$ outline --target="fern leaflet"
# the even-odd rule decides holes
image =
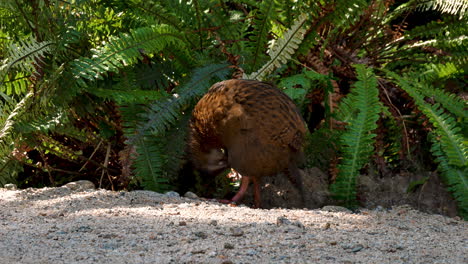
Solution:
[[[330,186],[331,191],[337,199],[343,201],[346,206],[352,207],[356,206],[356,183],[359,170],[365,165],[373,151],[374,138],[376,135],[371,132],[377,128],[377,123],[382,107],[378,96],[379,92],[377,88],[377,79],[371,70],[362,65],[355,65],[358,79],[348,98],[345,102],[346,107],[340,106],[341,116],[348,120],[347,130],[341,136],[341,145],[342,159],[338,166],[338,175],[335,183]]]
[[[254,79],[261,80],[265,78],[267,74],[271,73],[275,69],[286,63],[290,60],[295,51],[299,46],[303,39],[306,31],[305,25],[307,21],[307,15],[302,14],[291,28],[287,31],[285,33],[283,37],[274,42],[269,51],[270,59],[261,69],[248,75],[244,76],[244,78],[249,79]]]
[[[175,29],[166,25],[159,25],[159,26],[139,28],[132,31],[128,34],[122,34],[118,37],[111,38],[108,43],[99,48],[95,49],[91,58],[84,58],[78,59],[73,62],[71,67],[74,78],[79,80],[79,85],[86,87],[86,83],[81,80],[83,79],[90,80],[103,79],[103,75],[108,72],[118,72],[119,69],[129,65],[135,64],[137,60],[142,58],[142,53],[154,53],[160,51],[169,46],[176,47],[183,47],[184,43],[178,33]]]
[[[461,135],[459,134],[460,130],[454,118],[450,115],[444,112],[438,103],[431,105],[425,102],[423,97],[412,84],[407,81],[414,78],[409,77],[403,78],[392,72],[386,71],[386,74],[396,80],[400,87],[408,93],[413,99],[418,107],[429,119],[435,128],[435,132],[440,138],[442,149],[446,154],[449,160],[449,164],[458,167],[464,167],[468,166],[468,148]]]

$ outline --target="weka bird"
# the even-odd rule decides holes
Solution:
[[[301,178],[297,166],[302,157],[302,145],[306,131],[305,124],[296,106],[288,96],[271,84],[253,80],[238,80],[234,79],[215,83],[194,108],[190,124],[189,152],[194,166],[199,170],[214,176],[230,166],[242,176],[240,190],[230,201],[225,200],[221,202],[239,202],[243,197],[248,188],[250,181],[254,183],[254,201],[256,207],[260,207],[260,177],[271,176],[284,171],[296,185],[304,198]]]

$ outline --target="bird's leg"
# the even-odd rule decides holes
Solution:
[[[224,203],[230,203],[232,202],[237,203],[242,199],[246,192],[248,188],[251,178],[247,176],[242,176],[240,188],[239,190],[234,197],[230,200],[219,200],[219,202]]]
[[[251,178],[247,176],[242,176],[240,188],[236,195],[230,200],[237,203],[242,199],[246,192],[250,183]]]
[[[254,190],[254,204],[255,208],[259,208],[261,207],[261,203],[260,186],[259,179],[257,178],[253,178]]]

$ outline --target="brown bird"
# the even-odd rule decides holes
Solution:
[[[304,198],[301,178],[297,166],[303,156],[302,146],[306,129],[305,124],[296,106],[288,96],[271,84],[253,80],[241,80],[233,79],[215,83],[195,106],[190,123],[189,152],[195,168],[214,176],[230,167],[242,176],[241,185],[237,194],[229,201],[224,200],[220,202],[239,202],[246,192],[251,181],[254,185],[254,201],[256,207],[260,207],[260,178],[274,175],[284,171],[296,185]]]

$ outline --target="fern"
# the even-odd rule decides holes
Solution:
[[[46,53],[50,53],[52,43],[48,41],[39,42],[32,38],[22,41],[18,44],[13,43],[11,44],[7,55],[8,59],[6,66],[6,73],[11,68],[15,67],[25,72],[35,72],[35,65],[43,63],[43,59]]]
[[[162,191],[167,190],[170,179],[174,179],[184,157],[185,141],[185,129],[181,130],[188,124],[188,114],[183,112],[193,104],[195,100],[203,95],[211,84],[211,80],[215,77],[218,79],[225,79],[228,71],[227,65],[223,64],[212,64],[196,70],[194,72],[191,79],[185,84],[180,86],[175,90],[176,94],[172,95],[168,95],[160,98],[146,109],[134,104],[127,105],[121,107],[125,126],[124,131],[128,139],[127,144],[133,144],[138,155],[135,160],[135,177],[140,180],[143,186],[147,189],[158,191]]]
[[[415,85],[422,85],[421,83],[409,82],[409,77],[403,78],[392,72],[386,72],[387,75],[395,80],[400,86],[404,90],[410,95],[421,112],[427,117],[434,127],[432,139],[433,143],[432,151],[439,163],[439,168],[445,177],[451,191],[459,203],[459,207],[466,213],[468,209],[466,202],[468,189],[468,177],[466,172],[468,171],[468,148],[467,143],[462,135],[455,119],[450,114],[446,113],[439,103],[431,105],[424,101],[424,97],[419,92]]]
[[[377,128],[377,121],[382,108],[378,98],[377,79],[370,68],[366,68],[362,65],[355,65],[358,79],[347,100],[342,103],[347,107],[340,106],[341,113],[341,120],[348,120],[347,130],[342,134],[340,143],[341,147],[342,159],[338,166],[338,176],[330,188],[336,199],[340,200],[347,206],[352,207],[356,206],[356,183],[359,170],[365,165],[373,151],[373,147],[375,134],[371,132]]]
[[[14,76],[10,77],[6,75],[4,80],[0,86],[0,92],[3,92],[10,96],[13,95],[20,95],[25,94],[27,90],[29,85],[31,84],[28,78],[24,72],[16,72]]]
[[[464,122],[468,122],[468,113],[466,110],[468,106],[467,102],[462,100],[460,97],[455,94],[448,93],[440,89],[436,89],[429,85],[424,85],[423,89],[418,89],[418,92],[422,93],[423,96],[429,97],[433,99],[440,104],[452,114],[459,118]]]
[[[213,77],[217,77],[219,79],[225,79],[228,69],[226,64],[212,64],[195,70],[190,81],[183,85],[180,85],[176,90],[177,94],[160,100],[149,106],[148,112],[144,114],[147,122],[139,128],[138,134],[142,135],[149,130],[154,134],[159,134],[165,131],[169,127],[174,124],[181,114],[182,110],[192,103],[196,99],[202,96],[206,92],[210,85],[210,82]]]
[[[436,63],[438,64],[431,63],[425,64],[422,72],[420,78],[428,82],[438,80],[444,80],[461,76],[465,73],[465,69],[467,65],[458,65],[452,62],[448,62],[444,63]]]
[[[428,11],[432,10],[453,15],[457,15],[460,19],[464,17],[468,4],[466,1],[462,0],[411,0],[402,4],[397,8],[395,10],[387,22],[396,17],[406,12],[410,12],[414,10],[423,11]]]
[[[152,190],[158,192],[162,192],[167,191],[171,188],[169,187],[167,177],[165,177],[165,172],[162,170],[163,166],[163,159],[160,157],[166,155],[163,153],[161,153],[162,147],[156,144],[148,138],[144,137],[137,140],[134,145],[138,154],[135,159],[135,165],[134,169],[135,175],[138,179],[142,180],[142,184],[145,189]]]
[[[19,116],[25,111],[27,107],[31,102],[30,102],[33,97],[33,92],[29,92],[15,107],[9,114],[7,118],[2,122],[2,126],[0,132],[0,144],[4,142],[4,138],[6,138],[11,132],[16,121],[17,116]],[[2,115],[3,117],[3,112]]]
[[[425,102],[423,97],[414,86],[407,80],[414,79],[409,77],[403,78],[392,72],[387,71],[386,74],[397,82],[403,90],[407,92],[415,102],[418,107],[429,119],[434,126],[435,130],[434,131],[440,138],[441,146],[449,161],[449,165],[460,167],[464,167],[468,166],[468,148],[461,135],[459,134],[460,130],[454,118],[450,115],[444,112],[438,103],[431,105]]]
[[[19,166],[14,166],[19,163],[12,157],[15,151],[15,143],[18,136],[8,132],[12,125],[8,123],[10,118],[8,113],[16,112],[12,108],[13,102],[5,102],[0,99],[0,125],[2,128],[2,135],[0,138],[0,187],[7,183],[15,183],[15,177],[17,173],[21,170]]]
[[[272,25],[272,21],[276,18],[275,7],[275,1],[262,1],[255,16],[253,23],[253,31],[251,35],[249,43],[247,43],[247,47],[250,51],[250,58],[248,58],[248,65],[247,63],[249,69],[257,69],[264,60],[264,52],[267,46],[268,38]]]
[[[461,19],[465,14],[468,7],[468,2],[463,0],[420,0],[416,2],[418,2],[417,9],[423,10],[424,11],[431,10],[435,10],[439,11],[443,13],[447,13],[453,15],[458,15]]]
[[[134,30],[127,34],[122,34],[118,37],[111,38],[108,43],[97,49],[93,50],[93,54],[92,58],[83,58],[75,60],[71,65],[73,75],[77,80],[79,85],[83,87],[88,86],[83,80],[88,80],[103,79],[104,75],[109,72],[116,72],[125,66],[135,64],[137,60],[142,58],[142,53],[154,53],[163,50],[166,46],[181,47],[182,49],[184,43],[178,33],[174,28],[164,25],[159,26],[140,28]]]
[[[261,69],[248,75],[244,76],[247,79],[256,79],[261,80],[274,70],[279,67],[283,64],[286,64],[288,60],[290,60],[295,51],[299,46],[304,36],[306,29],[304,26],[307,21],[307,16],[303,13],[298,19],[294,25],[286,32],[283,37],[274,42],[272,46],[269,51],[270,59]]]
[[[468,166],[461,168],[450,165],[446,155],[443,150],[440,142],[437,136],[432,133],[429,134],[429,138],[432,142],[431,150],[436,159],[439,164],[438,169],[449,190],[453,195],[453,196],[458,202],[459,208],[458,212],[464,219],[468,219]]]

